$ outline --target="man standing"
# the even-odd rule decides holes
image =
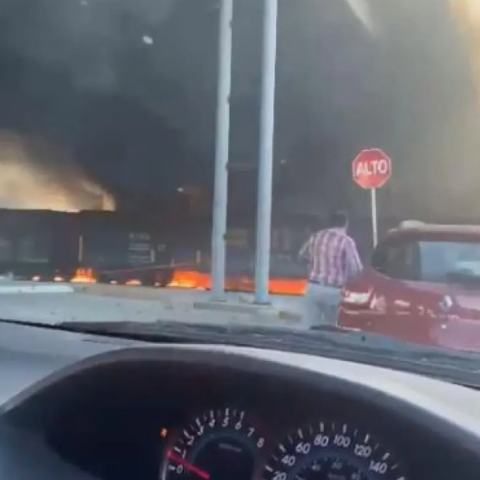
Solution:
[[[348,217],[345,212],[337,211],[330,216],[328,228],[314,233],[300,251],[299,256],[309,261],[309,270],[308,283],[305,298],[305,308],[303,320],[305,326],[309,328],[320,325],[335,325],[337,321],[337,311],[340,299],[340,291],[350,277],[360,273],[363,267],[354,240],[347,235]]]

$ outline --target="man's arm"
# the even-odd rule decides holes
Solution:
[[[299,252],[298,256],[300,259],[304,259],[310,261],[311,261],[311,248],[313,241],[313,236],[309,238],[309,239],[302,247]]]
[[[354,276],[360,273],[363,269],[363,265],[361,260],[355,243],[353,239],[349,238],[345,246],[345,257],[348,277]]]

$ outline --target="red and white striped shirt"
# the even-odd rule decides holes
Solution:
[[[320,231],[312,235],[305,245],[301,248],[300,256],[310,261],[309,281],[332,287],[340,288],[344,286],[348,278],[361,272],[363,268],[354,240],[346,234],[345,229],[339,228],[333,228]]]

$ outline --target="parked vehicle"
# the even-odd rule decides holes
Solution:
[[[12,273],[16,278],[52,281],[69,281],[75,278],[79,269],[91,272],[94,278],[101,282],[124,283],[133,280],[145,285],[159,285],[164,286],[169,283],[172,273],[171,268],[163,268],[170,263],[169,250],[166,242],[158,231],[146,225],[133,216],[115,212],[105,212],[89,211],[74,213],[32,210],[18,210],[0,209],[0,274]]]
[[[480,351],[480,226],[442,225],[429,225],[416,222],[409,222],[391,231],[375,249],[370,263],[358,277],[350,280],[342,291],[338,322],[340,328],[383,334],[407,341],[434,346]]]
[[[29,279],[38,276],[52,281],[55,277],[73,275],[75,271],[77,241],[72,222],[72,217],[65,213],[46,211],[0,209],[0,274],[13,273],[16,277]]]

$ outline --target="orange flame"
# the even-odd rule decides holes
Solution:
[[[172,288],[178,288],[196,290],[210,290],[212,282],[210,274],[191,271],[178,270],[174,272],[173,278],[167,287]],[[272,294],[296,296],[300,296],[304,295],[306,287],[306,281],[299,279],[272,279],[270,282],[270,291]],[[250,277],[227,277],[225,284],[226,290],[242,292],[254,292],[255,286],[254,282]],[[92,269],[86,268],[77,269],[77,271],[71,283],[80,283],[93,284],[98,282]],[[124,285],[133,286],[141,286],[142,282],[138,279],[133,278],[126,281]],[[117,282],[110,282],[114,284]]]
[[[210,289],[212,284],[210,274],[193,271],[175,271],[174,276],[168,287],[171,287],[204,290]],[[306,287],[306,281],[301,279],[292,279],[285,278],[281,279],[271,279],[269,283],[270,293],[283,295],[300,296],[304,295]],[[225,283],[226,289],[231,291],[248,292],[252,292],[256,289],[252,278],[238,276],[240,277],[228,277]]]
[[[73,283],[86,283],[90,284],[93,283],[97,283],[97,280],[94,275],[93,270],[94,269],[88,268],[78,268],[74,276],[71,281]]]

